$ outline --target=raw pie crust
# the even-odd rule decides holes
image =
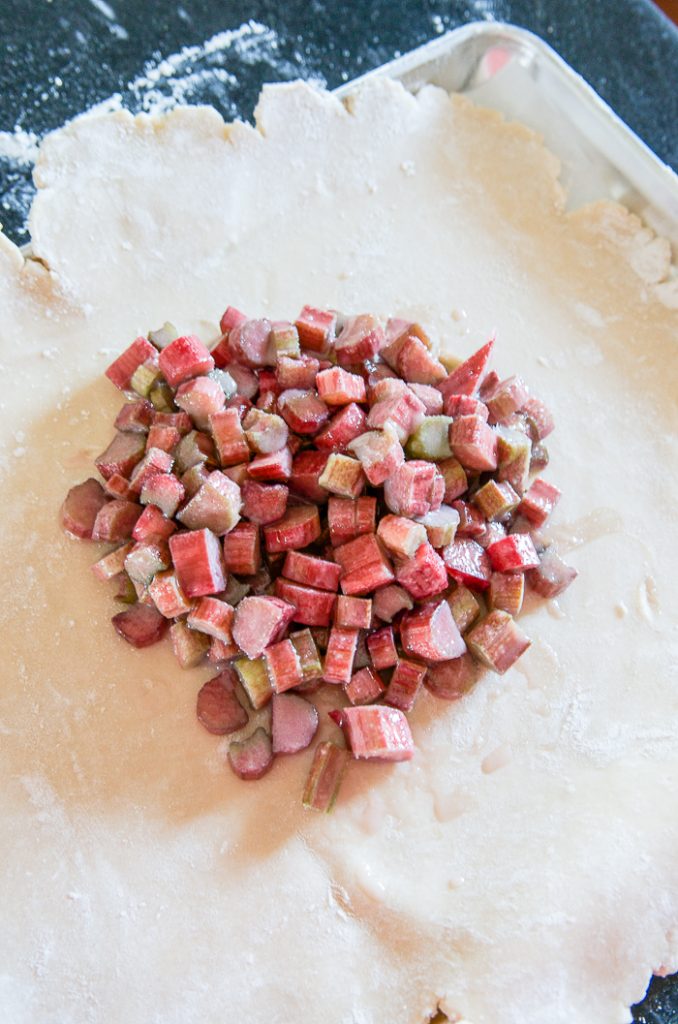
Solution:
[[[396,84],[378,80],[346,104],[302,84],[269,87],[260,100],[256,126],[225,124],[211,109],[179,109],[158,118],[121,113],[81,119],[46,140],[35,172],[39,190],[31,218],[34,260],[0,237],[2,533],[1,849],[0,1017],[13,1024],[224,1024],[420,1024],[437,1010],[480,1024],[622,1024],[654,971],[678,968],[678,819],[675,796],[678,750],[676,464],[678,298],[666,246],[617,205],[601,204],[566,216],[554,158],[530,131],[430,86],[414,98]],[[114,602],[88,570],[98,549],[63,538],[56,515],[66,489],[91,471],[91,459],[107,445],[119,397],[100,373],[124,344],[167,318],[209,341],[228,302],[254,315],[293,316],[303,303],[412,317],[432,326],[446,347],[465,357],[496,327],[498,372],[521,372],[558,418],[547,476],[565,490],[552,530],[581,576],[560,601],[530,609],[521,622],[535,643],[515,669],[452,706],[424,694],[411,717],[418,753],[410,764],[352,766],[333,816],[303,812],[299,796],[311,753],[279,761],[257,785],[240,783],[224,766],[226,745],[195,722],[195,693],[210,670],[181,672],[166,644],[136,653],[108,625]]]

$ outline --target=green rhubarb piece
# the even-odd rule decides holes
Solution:
[[[236,660],[233,665],[253,708],[257,710],[263,707],[270,699],[273,692],[264,658],[260,657],[253,659],[243,657]]]
[[[132,581],[146,587],[151,581],[156,573],[169,568],[170,563],[169,556],[166,546],[149,543],[140,543],[134,547],[126,557],[124,563],[126,572]]]
[[[431,461],[440,461],[452,457],[452,453],[449,443],[449,427],[453,421],[451,417],[440,415],[425,417],[409,438],[406,445],[406,452],[409,458]]]
[[[228,371],[218,368],[211,371],[208,375],[211,379],[215,380],[219,385],[224,393],[226,399],[233,397],[237,392],[237,383]]]
[[[159,329],[149,331],[147,337],[157,348],[162,349],[168,345],[174,340],[179,337],[179,333],[176,327],[171,322],[167,321]]]
[[[210,637],[205,634],[190,628],[184,620],[178,620],[171,626],[169,631],[172,648],[181,668],[186,669],[197,666],[203,659],[209,650],[211,641]]]
[[[474,503],[488,521],[497,521],[518,506],[520,499],[508,481],[500,482],[491,479],[476,492],[472,499]]]
[[[306,808],[328,813],[333,809],[350,756],[347,750],[342,748],[330,741],[325,741],[317,745],[312,764],[305,786],[302,798],[302,804]]]
[[[290,635],[289,638],[299,659],[302,675],[303,683],[319,680],[322,676],[323,668],[321,657],[310,629],[305,629]]]
[[[273,343],[277,356],[300,357],[300,352],[299,335],[296,326],[292,324],[285,324],[278,326],[274,326],[270,333],[270,339]]]
[[[134,372],[130,381],[130,386],[140,397],[147,398],[154,386],[161,376],[157,366],[152,363],[143,363]]]
[[[466,587],[459,585],[447,596],[447,601],[458,629],[463,633],[475,623],[481,614],[481,606],[474,594]]]
[[[518,494],[522,495],[527,488],[529,481],[530,464],[532,445],[529,437],[521,431],[513,428],[498,426],[496,430],[497,440],[497,459],[498,463],[497,478],[499,482],[508,482]]]
[[[156,411],[161,412],[175,412],[177,407],[174,402],[174,393],[169,384],[163,381],[158,381],[150,390],[148,396]]]

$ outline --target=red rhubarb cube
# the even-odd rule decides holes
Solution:
[[[290,476],[292,471],[292,455],[289,446],[278,451],[265,455],[259,455],[248,464],[248,475],[256,480],[279,481],[287,480]]]
[[[542,526],[547,520],[561,496],[561,491],[555,486],[540,478],[536,478],[524,495],[518,507],[519,514],[525,517],[537,527]]]
[[[172,455],[160,449],[149,448],[143,458],[135,467],[130,478],[130,487],[135,494],[140,494],[146,481],[159,474],[166,474],[170,472],[174,463]]]
[[[177,477],[172,474],[157,474],[146,479],[141,489],[140,500],[143,505],[155,505],[169,518],[173,517],[186,495],[185,487]]]
[[[450,505],[468,489],[468,480],[464,469],[459,461],[455,458],[450,458],[437,463],[438,469],[443,476],[445,489],[444,494],[444,502]]]
[[[246,315],[236,308],[232,306],[228,306],[222,315],[219,324],[221,333],[225,334],[235,327],[243,323],[248,319]]]
[[[288,426],[280,416],[262,411],[258,409],[251,409],[245,415],[242,422],[248,443],[257,454],[268,454],[279,451],[287,446],[289,435]]]
[[[143,458],[146,450],[146,439],[144,435],[133,433],[117,433],[105,451],[95,459],[95,465],[103,478],[107,479],[116,474],[128,478],[135,467]]]
[[[213,638],[207,656],[207,660],[212,664],[219,665],[229,661],[237,656],[241,653],[239,648],[234,642],[227,644],[220,640]]]
[[[92,529],[91,539],[95,541],[112,542],[118,542],[129,538],[142,511],[138,504],[124,500],[112,500],[102,506],[96,516]]]
[[[91,569],[97,579],[103,582],[109,581],[123,572],[125,560],[127,556],[134,546],[132,542],[127,542],[104,556],[91,566]]]
[[[140,336],[106,369],[105,374],[112,383],[121,390],[128,390],[131,384],[131,380],[136,370],[146,362],[158,362],[158,353],[155,347],[144,337]]]
[[[378,319],[373,314],[361,314],[349,319],[335,340],[335,354],[340,365],[345,366],[362,363],[367,360],[372,360],[384,345],[385,341],[384,331]]]
[[[300,660],[295,648],[289,639],[284,639],[267,647],[263,653],[271,685],[275,693],[279,694],[300,685],[303,681],[303,675]]]
[[[485,590],[489,585],[492,569],[490,560],[486,552],[476,541],[464,538],[460,539],[456,538],[443,549],[442,557],[449,575],[459,583],[474,590]]]
[[[326,351],[334,337],[336,322],[336,313],[329,310],[322,310],[305,304],[295,322],[298,331],[300,343],[303,347],[313,351],[322,352]]]
[[[179,619],[170,626],[169,635],[174,655],[182,669],[190,669],[200,664],[206,656],[210,648],[210,641],[207,636],[189,628],[184,619]]]
[[[174,388],[191,378],[207,374],[214,368],[214,360],[205,345],[195,336],[190,335],[177,338],[161,351],[159,358],[160,370],[170,386]]]
[[[290,581],[280,577],[275,582],[275,592],[278,597],[294,606],[293,621],[310,626],[329,626],[336,600],[336,594],[328,591],[319,590]]]
[[[240,575],[253,575],[258,571],[261,565],[261,553],[259,527],[255,524],[248,522],[240,522],[223,539],[223,550],[225,567],[230,572]]]
[[[117,414],[114,424],[116,430],[121,432],[142,433],[147,433],[153,421],[154,409],[151,403],[142,399],[125,403]]]
[[[412,520],[401,516],[387,515],[380,520],[377,530],[377,536],[392,555],[398,558],[405,559],[411,558],[420,546],[426,542],[427,538],[426,529]]]
[[[447,372],[441,362],[433,356],[424,343],[417,337],[413,335],[408,335],[399,349],[396,362],[396,370],[404,380],[417,384],[428,385],[435,385],[447,378]]]
[[[349,629],[370,629],[372,613],[372,601],[368,599],[339,595],[335,607],[334,624],[340,628]]]
[[[241,422],[237,408],[230,408],[213,414],[210,419],[210,428],[221,467],[235,465],[250,460],[250,449]]]
[[[181,435],[177,429],[173,427],[155,424],[148,430],[147,441],[147,448],[158,448],[171,454],[181,440]]]
[[[373,632],[367,636],[366,643],[373,667],[377,670],[387,669],[395,665],[398,659],[392,626],[387,626]]]
[[[157,572],[165,570],[169,567],[169,552],[165,541],[154,541],[137,542],[125,559],[125,570],[130,578],[135,584],[139,584],[142,588],[147,587]]]
[[[317,507],[313,506],[303,505],[289,508],[283,517],[275,523],[265,525],[263,529],[266,549],[269,554],[305,548],[319,538],[321,531],[320,519]]]
[[[198,694],[196,708],[197,718],[207,731],[215,735],[226,735],[244,728],[247,724],[249,719],[248,713],[241,705],[236,692],[236,676],[231,668],[226,668],[218,675],[209,680],[203,685]]]
[[[193,497],[207,479],[209,475],[209,471],[204,463],[198,463],[181,475],[180,481],[185,490],[187,498]],[[223,472],[230,477],[230,469],[224,469]],[[233,467],[232,468],[237,469],[240,467]],[[234,482],[239,482],[236,478]]]
[[[288,550],[283,566],[282,575],[290,580],[321,589],[336,592],[339,586],[339,580],[341,573],[341,566],[335,563],[294,550]]]
[[[426,384],[410,383],[409,385],[410,389],[420,401],[424,404],[426,416],[434,416],[443,413],[443,398],[439,390],[435,387]],[[447,416],[452,414],[446,412]]]
[[[385,703],[406,713],[411,711],[421,690],[426,672],[426,666],[400,657],[396,665],[384,697]]]
[[[228,645],[233,644],[232,629],[234,614],[234,609],[229,603],[212,596],[206,596],[200,598],[189,613],[187,620],[190,627],[213,637]]]
[[[279,411],[291,430],[298,434],[305,435],[312,435],[317,433],[329,417],[329,409],[314,390],[290,389],[284,391],[279,395],[277,404]]]
[[[461,500],[457,500],[452,503],[452,507],[459,517],[459,523],[456,532],[457,538],[471,538],[476,539],[483,535],[488,525],[482,513],[479,509],[465,501]]]
[[[519,628],[508,613],[498,610],[493,610],[467,634],[466,641],[470,651],[476,659],[498,674],[504,674],[532,643]]]
[[[191,611],[193,603],[182,590],[175,571],[170,569],[156,573],[150,583],[148,589],[149,594],[158,610],[165,618],[172,619]]]
[[[329,457],[329,453],[310,450],[305,450],[298,453],[293,459],[290,481],[290,488],[298,495],[316,503],[327,501],[328,491],[318,483]]]
[[[476,416],[486,421],[489,419],[489,411],[486,405],[478,399],[471,396],[455,394],[448,394],[444,401],[444,409],[445,415],[455,418],[463,416]]]
[[[232,629],[233,639],[250,660],[259,657],[267,647],[281,639],[294,614],[294,607],[278,597],[262,596],[249,596],[242,599],[236,609]]]
[[[182,411],[178,412],[155,412],[152,425],[174,427],[182,437],[191,432],[193,428],[193,424],[190,418],[186,412]]]
[[[316,380],[320,365],[316,358],[305,354],[294,358],[287,356],[278,356],[275,373],[279,391],[290,389],[313,390],[316,386]]]
[[[402,618],[400,628],[401,643],[406,652],[426,662],[448,661],[460,656],[467,650],[448,603],[444,600],[437,602],[430,602],[407,613]]]
[[[216,470],[210,474],[199,490],[181,510],[176,517],[191,530],[207,528],[220,537],[231,531],[239,520],[242,503],[240,487],[222,472]]]
[[[170,551],[179,582],[188,597],[196,597],[218,593],[224,590],[226,579],[222,550],[218,537],[208,529],[175,533],[169,540]]]
[[[455,457],[465,468],[481,471],[494,471],[497,467],[497,435],[485,421],[479,416],[461,416],[453,421],[449,429],[449,443]]]
[[[530,534],[513,534],[497,541],[486,548],[493,570],[500,572],[521,572],[535,568],[539,565],[539,558]]]
[[[347,629],[334,626],[331,630],[324,661],[323,679],[328,683],[345,685],[350,682],[353,669],[353,665],[359,634],[357,629]]]
[[[391,423],[402,445],[425,419],[425,406],[409,388],[398,396],[377,401],[370,409],[367,422],[369,429],[382,429],[387,423]]]
[[[399,467],[384,483],[384,499],[388,507],[395,515],[408,517],[421,516],[441,506],[445,490],[444,479],[434,463],[422,460],[410,460]]]
[[[355,453],[361,464],[368,481],[374,486],[382,485],[405,461],[403,450],[396,431],[391,422],[386,422],[383,430],[368,431],[363,433],[351,441],[348,446],[351,451]]]
[[[320,398],[329,406],[340,406],[352,403],[359,403],[366,401],[366,394],[365,383],[362,377],[357,374],[351,373],[337,366],[318,372],[315,382]]]
[[[373,533],[376,525],[376,498],[364,496],[356,500],[334,497],[330,497],[328,505],[328,524],[332,546],[338,546],[355,537],[367,533]]]
[[[495,339],[491,338],[487,343],[454,370],[439,386],[444,396],[455,394],[472,395],[477,391],[486,371]]]
[[[300,353],[300,346],[298,330],[295,325],[287,321],[273,321],[271,332],[271,339],[278,359],[287,356],[299,357]]]
[[[379,674],[369,667],[365,667],[353,674],[350,682],[344,685],[344,692],[352,705],[364,705],[373,703],[380,698],[386,688]]]
[[[275,365],[276,359],[275,348],[271,338],[271,323],[267,318],[245,320],[234,326],[229,333],[228,344],[235,362],[250,368],[255,368]]]
[[[242,486],[242,498],[243,502],[242,515],[252,522],[261,525],[268,524],[282,518],[286,512],[289,492],[288,487],[282,484],[261,484],[253,480],[246,480]]]
[[[342,410],[332,417],[325,427],[316,435],[314,442],[318,448],[331,450],[336,452],[345,450],[349,443],[364,433],[366,426],[366,415],[357,404],[353,403],[345,406]]]
[[[521,411],[528,419],[534,440],[538,441],[542,440],[550,434],[554,430],[555,424],[552,415],[547,407],[541,400],[531,395],[523,404]]]
[[[396,580],[416,599],[424,599],[440,593],[448,588],[448,581],[445,563],[432,546],[426,541],[417,548],[414,556],[400,563],[396,568]]]
[[[543,598],[554,598],[563,592],[574,580],[578,574],[577,570],[563,562],[553,550],[549,549],[542,553],[539,559],[539,565],[527,572],[526,577],[531,588]]]
[[[506,423],[512,415],[523,407],[529,396],[525,383],[519,376],[512,376],[498,384],[486,400],[487,407],[494,422]]]
[[[124,500],[134,500],[134,495],[129,485],[129,481],[124,477],[117,473],[115,473],[104,482],[104,488],[107,495]]]
[[[505,611],[516,617],[520,612],[523,604],[525,583],[525,573],[498,573],[494,572],[491,578],[488,594],[488,605],[491,610],[497,609]]]
[[[405,716],[399,709],[382,705],[368,705],[357,707],[347,707],[340,712],[341,726],[354,758],[393,762],[410,760],[414,754],[414,746],[408,722]]]
[[[401,611],[412,609],[413,605],[412,599],[406,590],[396,584],[383,587],[376,591],[372,600],[373,613],[376,618],[389,624]]]
[[[177,528],[173,521],[165,516],[159,507],[155,505],[148,505],[143,511],[137,520],[132,533],[132,538],[138,542],[149,542],[166,540],[175,532]]]
[[[210,418],[223,410],[225,403],[225,395],[219,383],[210,377],[206,376],[190,380],[180,385],[175,395],[175,401],[178,406],[189,414],[195,425],[202,430],[207,429],[210,425]]]
[[[91,539],[95,522],[100,511],[108,502],[108,498],[101,484],[92,477],[80,484],[76,485],[69,490],[61,509],[61,520],[64,531],[74,537],[82,539]]]

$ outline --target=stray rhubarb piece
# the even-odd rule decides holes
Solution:
[[[146,481],[155,475],[169,473],[174,463],[172,455],[158,448],[149,448],[141,461],[135,467],[130,478],[130,487],[134,494],[140,494]]]
[[[477,621],[481,614],[481,605],[470,589],[458,584],[454,590],[448,595],[446,599],[458,629],[463,634]]]
[[[520,613],[523,604],[525,583],[525,575],[521,573],[504,573],[494,572],[491,578],[490,585],[487,595],[489,610],[497,609],[505,611],[515,617]]]
[[[410,760],[414,753],[414,746],[408,722],[404,714],[399,709],[382,705],[367,705],[365,706],[344,708],[339,714],[341,727],[354,758],[393,762]]]
[[[318,359],[305,354],[295,358],[290,358],[286,356],[279,357],[276,364],[275,375],[279,393],[287,389],[311,390],[315,388],[315,384],[320,365]]]
[[[403,649],[409,654],[426,662],[435,662],[451,660],[463,654],[466,648],[458,627],[453,617],[448,603],[444,599],[437,602],[430,602],[405,614],[401,620],[400,633]]]
[[[125,570],[133,582],[146,587],[157,573],[169,568],[169,551],[164,541],[158,542],[140,542],[135,544],[126,557],[125,562]]]
[[[318,483],[328,491],[339,496],[353,498],[359,496],[365,485],[365,477],[360,462],[356,459],[340,453],[332,452],[320,477]]]
[[[111,542],[115,543],[127,539],[132,535],[133,529],[142,511],[138,504],[124,500],[112,500],[102,506],[97,514],[92,528],[91,539],[95,541]]]
[[[121,612],[112,617],[111,621],[117,633],[132,646],[138,648],[146,647],[161,641],[167,630],[168,622],[153,606],[144,604],[135,604],[127,610]]]
[[[493,610],[466,635],[466,642],[470,652],[476,659],[496,673],[503,674],[513,665],[529,646],[531,642],[520,629],[509,614],[500,610]]]
[[[331,630],[324,661],[324,668],[323,677],[325,682],[344,685],[350,681],[353,669],[353,664],[358,638],[358,629],[346,629],[334,626]]]
[[[270,554],[305,548],[319,538],[321,531],[320,520],[317,506],[301,505],[289,508],[283,517],[276,522],[263,527],[266,550]]]
[[[271,703],[272,748],[274,754],[293,754],[305,749],[310,745],[317,731],[319,723],[318,712],[314,705],[299,695],[274,693]]]
[[[497,455],[498,467],[497,478],[499,482],[507,481],[518,495],[523,494],[528,485],[532,454],[532,445],[530,440],[522,431],[508,427],[499,426],[496,431],[497,439]]]
[[[471,415],[476,416],[486,421],[489,419],[489,411],[486,405],[478,399],[471,396],[455,394],[447,394],[444,403],[444,411],[446,416],[454,418]]]
[[[290,634],[289,638],[298,656],[302,674],[302,684],[312,683],[322,678],[322,661],[313,635],[309,629],[306,629]]]
[[[397,663],[384,697],[385,703],[406,713],[411,711],[421,690],[427,666],[400,657]]]
[[[93,530],[98,514],[108,501],[108,497],[99,481],[92,477],[82,483],[74,486],[69,490],[61,509],[61,521],[64,531],[72,537],[82,539],[91,539]]]
[[[279,694],[298,686],[303,682],[303,674],[299,658],[296,649],[288,638],[269,645],[264,651],[263,655],[271,684],[274,693]]]
[[[364,667],[354,673],[349,683],[344,685],[344,691],[351,704],[355,706],[373,703],[381,697],[386,688],[379,674],[369,667]]]
[[[166,517],[157,505],[149,505],[143,511],[136,521],[132,534],[133,539],[138,542],[153,542],[166,541],[176,530],[176,525],[172,520]]]
[[[406,447],[408,458],[421,459],[432,461],[442,461],[453,456],[449,443],[449,430],[452,420],[449,416],[426,416],[409,437]]]
[[[456,538],[469,538],[478,539],[483,535],[488,525],[481,511],[473,505],[463,500],[457,500],[452,503],[452,506],[459,516],[459,523],[456,533]]]
[[[250,659],[257,658],[265,649],[281,638],[294,613],[294,609],[292,605],[277,597],[263,596],[247,596],[236,607],[232,630],[233,639]]]
[[[330,534],[330,539],[333,546],[338,546],[359,535],[366,533],[373,533],[376,526],[376,499],[372,497],[359,497],[357,501],[336,497],[330,497],[328,505],[328,523]]]
[[[284,391],[279,395],[277,405],[283,418],[291,430],[298,434],[305,435],[312,435],[317,433],[328,419],[330,410],[314,390],[289,389]]]
[[[455,368],[439,386],[444,396],[451,394],[473,395],[477,391],[486,371],[495,339],[491,338],[487,343],[465,361]]]
[[[335,311],[318,309],[309,305],[304,305],[295,322],[300,342],[302,347],[317,352],[326,352],[334,336],[337,317]]]
[[[197,337],[189,335],[177,338],[161,351],[159,358],[160,370],[170,386],[174,387],[192,378],[207,374],[214,368],[214,360],[205,346]]]
[[[136,603],[137,599],[136,589],[126,572],[122,572],[111,578],[111,582],[115,585],[114,600],[124,604],[131,605]]]
[[[214,414],[210,418],[210,428],[221,467],[235,465],[250,460],[250,450],[237,408],[228,408]]]
[[[209,476],[200,489],[181,510],[177,515],[178,520],[191,530],[209,529],[219,537],[230,532],[239,520],[242,503],[240,488],[222,472],[215,470]]]
[[[332,616],[336,599],[336,594],[326,591],[319,590],[279,577],[275,582],[275,595],[294,607],[293,621],[310,626],[328,626],[332,620]]]
[[[197,666],[206,656],[210,646],[210,642],[207,636],[191,629],[183,619],[174,622],[169,630],[170,639],[175,657],[182,669],[188,669]]]
[[[539,559],[530,534],[514,534],[501,539],[488,547],[487,551],[493,570],[500,572],[521,572],[535,568],[539,565]]]
[[[526,574],[527,581],[532,590],[545,598],[553,598],[561,594],[574,580],[578,574],[577,570],[563,562],[552,549],[548,549],[539,556],[539,565]]]
[[[265,661],[263,657],[252,659],[241,657],[234,661],[233,665],[253,709],[258,710],[265,706],[271,698],[273,692],[267,670]]]
[[[302,803],[304,807],[321,812],[329,813],[334,805],[350,757],[346,750],[329,741],[325,741],[317,745],[302,797]]]
[[[372,601],[373,614],[381,621],[389,623],[402,611],[412,610],[413,604],[412,599],[405,589],[395,584],[380,588],[374,594]]]
[[[357,457],[369,482],[374,486],[379,486],[401,466],[405,459],[403,450],[396,430],[391,421],[386,421],[383,430],[366,431],[349,442],[348,447]]]
[[[220,318],[220,330],[223,335],[235,327],[243,323],[248,319],[246,315],[236,308],[232,306],[228,306]]]
[[[518,508],[519,514],[525,517],[537,527],[541,527],[547,520],[562,495],[559,489],[541,478],[537,478],[532,483],[522,499]]]
[[[259,455],[248,464],[248,473],[253,479],[271,481],[284,481],[290,477],[292,469],[292,456],[289,446],[276,452],[266,455]]]
[[[433,548],[441,548],[447,545],[454,539],[460,520],[459,511],[444,504],[438,510],[427,512],[424,516],[416,518],[416,522],[424,527],[428,541]]]
[[[552,416],[549,410],[541,400],[533,396],[529,396],[522,406],[521,411],[528,419],[532,435],[533,441],[541,441],[553,431],[555,424]]]
[[[370,410],[367,422],[368,427],[372,429],[383,429],[387,422],[391,423],[395,430],[401,444],[405,443],[410,436],[414,432],[425,417],[425,406],[408,387],[405,391],[395,397],[382,400],[375,403]]]
[[[127,478],[144,456],[146,449],[146,439],[143,434],[135,433],[122,433],[118,432],[105,451],[95,459],[95,465],[102,477],[107,479],[116,474]]]
[[[425,416],[436,416],[443,413],[443,399],[442,395],[438,389],[430,385],[417,383],[409,383],[410,389],[420,401],[425,405]],[[445,415],[451,415],[447,411]]]
[[[513,414],[522,409],[529,396],[525,383],[519,376],[512,376],[498,384],[487,398],[485,403],[494,422],[505,424]]]
[[[289,485],[295,494],[316,503],[322,503],[328,499],[328,491],[318,483],[319,479],[323,472],[329,457],[329,452],[323,452],[311,450],[305,450],[298,453],[293,460]]]
[[[190,627],[222,641],[226,644],[232,644],[232,627],[234,616],[234,609],[229,603],[212,596],[206,596],[200,598],[195,605],[189,612],[187,622]]]
[[[334,366],[318,373],[315,382],[320,398],[329,406],[341,406],[353,403],[365,402],[366,398],[365,382],[362,377],[357,374],[351,373],[338,366]]]
[[[335,606],[334,623],[338,627],[346,629],[369,629],[371,624],[372,610],[372,600],[340,595]]]
[[[129,542],[120,546],[103,557],[90,567],[96,578],[104,582],[110,580],[124,571],[124,563],[127,555],[133,547],[133,543]]]
[[[228,762],[234,773],[241,779],[247,781],[257,780],[269,771],[273,763],[273,756],[270,736],[263,727],[259,727],[245,740],[231,742],[228,753]]]
[[[362,363],[367,360],[372,360],[384,345],[385,335],[379,320],[373,314],[361,314],[347,320],[345,325],[335,340],[334,349],[338,363],[342,366],[349,366]]]
[[[297,328],[294,324],[284,321],[277,321],[272,324],[270,336],[270,340],[274,348],[277,360],[282,356],[295,357],[300,357],[300,346],[299,333]]]
[[[227,735],[245,727],[249,720],[249,715],[238,699],[236,691],[236,676],[231,668],[226,668],[203,685],[198,693],[196,711],[198,720],[207,731],[215,735]]]
[[[210,417],[217,414],[223,410],[225,403],[225,394],[219,382],[208,376],[191,379],[180,385],[175,395],[175,401],[178,406],[189,414],[193,422],[199,429],[204,430],[208,428],[210,423]]]
[[[433,463],[421,460],[411,460],[400,466],[384,483],[384,500],[391,512],[398,516],[412,517],[421,516],[440,507],[444,496],[444,479]]]
[[[424,527],[405,517],[392,515],[386,515],[380,521],[377,530],[377,536],[392,555],[402,559],[407,559],[412,557],[420,546],[426,541],[426,531]]]
[[[450,446],[455,457],[462,465],[466,469],[481,471],[494,471],[497,467],[497,435],[485,421],[477,416],[461,416],[453,421],[450,427],[449,436]]]
[[[468,481],[466,473],[460,462],[455,458],[450,458],[438,463],[437,468],[442,475],[444,480],[444,502],[449,505],[455,500],[465,493],[468,488]]]
[[[473,497],[473,502],[488,521],[500,520],[508,515],[513,509],[517,507],[520,500],[519,496],[508,481],[498,483],[492,478],[478,490]]]
[[[332,417],[323,430],[316,435],[314,442],[319,449],[326,449],[334,451],[344,451],[354,439],[364,434],[366,427],[366,416],[362,409],[356,403],[351,403],[343,408]]]
[[[171,454],[180,441],[181,436],[178,430],[173,427],[156,424],[150,427],[147,437],[147,447],[151,447],[158,448]]]
[[[258,572],[261,566],[261,549],[259,528],[255,523],[247,522],[240,522],[223,539],[224,564],[227,571],[239,575],[251,576]]]
[[[252,480],[246,480],[242,486],[242,498],[243,502],[242,515],[253,523],[260,525],[268,524],[282,518],[286,512],[289,492],[288,486],[281,484],[265,485]]]
[[[366,641],[368,650],[374,669],[378,671],[392,667],[396,664],[398,658],[392,626],[386,626],[369,634]]]
[[[157,362],[158,354],[154,346],[144,337],[137,337],[133,343],[106,369],[105,374],[112,383],[121,390],[130,390],[132,378],[139,367],[148,362]]]
[[[167,619],[173,619],[190,612],[193,607],[193,602],[187,598],[180,585],[175,572],[171,569],[155,573],[148,587],[148,593],[159,612]]]
[[[146,434],[152,424],[154,412],[152,404],[145,400],[141,399],[125,403],[117,414],[114,424],[116,430],[123,433],[128,432]]]
[[[173,518],[186,495],[185,487],[177,477],[172,474],[158,474],[147,477],[142,486],[140,500],[143,505],[155,505],[169,518]]]
[[[287,552],[282,571],[283,576],[290,580],[321,589],[335,592],[338,590],[341,571],[341,566],[333,562],[303,553],[291,550]]]
[[[208,529],[175,533],[169,540],[170,551],[180,584],[188,597],[197,597],[219,593],[224,589],[226,581],[224,561],[221,546],[216,535]]]
[[[466,538],[456,539],[445,547],[442,552],[442,557],[449,575],[459,583],[474,590],[485,590],[489,585],[492,569],[490,560],[486,552],[476,541]]]
[[[459,699],[470,691],[481,676],[481,670],[470,654],[466,653],[452,660],[433,665],[428,668],[424,681],[425,687],[435,696],[441,699],[452,701]]]

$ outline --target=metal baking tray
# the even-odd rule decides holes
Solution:
[[[672,244],[674,260],[678,251],[678,176],[664,164],[594,91],[548,44],[527,30],[509,24],[481,22],[460,27],[336,89],[339,96],[350,94],[361,82],[379,75],[396,78],[413,92],[430,83],[449,91],[462,93],[480,105],[496,109],[510,120],[519,120],[540,133],[549,149],[562,160],[561,181],[566,191],[568,209],[604,198],[619,201]]]

